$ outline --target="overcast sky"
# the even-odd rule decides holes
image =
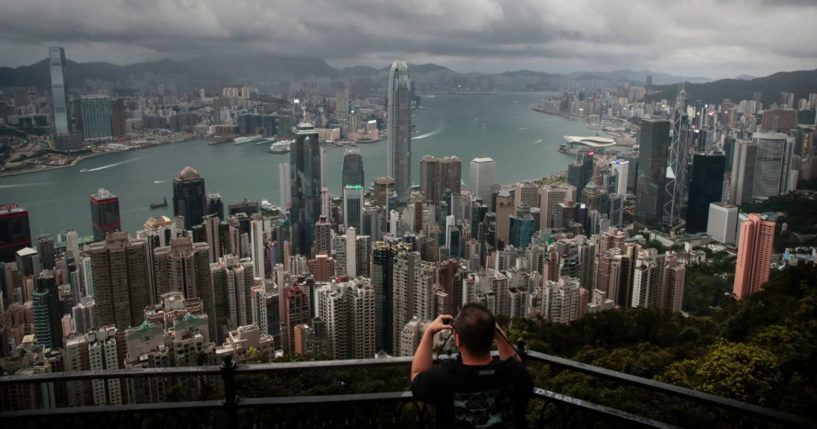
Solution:
[[[229,52],[296,54],[323,58],[334,66],[364,65],[383,66],[398,58],[414,63],[434,62],[459,71],[492,72],[521,69],[560,72],[586,70],[647,69],[686,76],[730,77],[742,74],[761,76],[780,70],[817,69],[817,0],[368,0],[0,0],[0,66],[28,65],[46,57],[49,45],[65,46],[67,56],[74,61],[108,61],[116,64]]]

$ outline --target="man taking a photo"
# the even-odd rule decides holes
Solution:
[[[411,371],[412,391],[415,398],[436,407],[439,427],[462,428],[527,428],[526,413],[527,403],[533,391],[532,380],[520,358],[488,309],[480,304],[472,303],[464,306],[455,319],[448,315],[441,315],[426,327],[421,341],[414,355]],[[433,338],[436,333],[444,330],[453,331],[453,339],[459,351],[459,361],[433,367]],[[494,359],[491,355],[491,346],[495,340],[500,359]]]

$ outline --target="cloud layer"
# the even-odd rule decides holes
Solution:
[[[774,71],[817,68],[817,0],[690,0],[684,1],[646,0],[307,0],[96,0],[74,1],[32,0],[0,0],[0,65],[13,66],[32,63],[46,56],[48,45],[64,45],[70,58],[80,61],[100,60],[123,64],[163,58],[240,52],[291,54],[321,57],[337,66],[363,64],[381,66],[398,57],[413,62],[436,62],[459,71],[493,72],[523,68],[557,72],[580,70],[648,69],[690,76],[726,77],[741,74],[765,75]]]

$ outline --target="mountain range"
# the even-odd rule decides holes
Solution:
[[[137,63],[123,66],[104,62],[77,63],[69,60],[65,72],[68,85],[74,88],[91,87],[104,82],[115,89],[135,80],[158,81],[172,81],[192,88],[203,87],[216,88],[227,84],[314,79],[359,79],[384,80],[390,67],[359,66],[336,68],[321,59],[309,57],[274,56],[236,56],[200,57],[184,60],[165,60]],[[764,101],[776,100],[781,91],[794,92],[799,99],[817,91],[817,70],[782,72],[760,78],[744,75],[731,79],[711,80],[704,77],[686,77],[657,72],[624,69],[605,72],[578,72],[555,74],[526,70],[511,71],[497,74],[459,73],[442,66],[430,64],[410,64],[411,75],[418,83],[427,84],[426,89],[445,90],[466,82],[478,80],[492,82],[497,90],[560,90],[565,79],[582,80],[603,80],[644,85],[649,74],[652,78],[655,92],[648,99],[674,99],[677,93],[677,83],[687,82],[686,89],[691,100],[700,99],[710,102],[719,102],[726,98],[734,100],[750,99],[755,91],[761,91]],[[47,88],[50,84],[48,59],[30,65],[17,67],[0,67],[0,86],[11,86]],[[508,85],[509,80],[516,83]]]

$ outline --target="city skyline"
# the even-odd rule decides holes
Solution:
[[[72,77],[63,47],[51,47],[51,86],[0,83],[0,174],[4,201],[0,201],[0,374],[12,376],[0,384],[0,418],[6,410],[156,403],[175,397],[221,395],[208,384],[134,379],[101,381],[73,377],[56,390],[46,382],[19,389],[23,374],[222,365],[225,398],[234,396],[232,368],[277,360],[389,359],[415,354],[421,337],[428,345],[431,321],[475,303],[485,306],[515,338],[530,339],[531,350],[584,361],[583,356],[610,357],[586,362],[610,368],[638,357],[658,358],[666,368],[638,375],[761,405],[795,382],[816,386],[810,365],[789,361],[764,336],[791,349],[791,336],[757,329],[758,319],[786,330],[787,317],[803,317],[793,303],[815,297],[802,276],[817,277],[817,247],[813,222],[817,208],[817,85],[780,80],[771,87],[747,80],[736,96],[707,101],[687,85],[658,88],[650,74],[639,82],[522,73],[511,76],[457,75],[394,58],[388,71],[357,80],[296,73],[280,81],[227,68],[221,74],[161,76],[149,72],[97,80]],[[730,384],[758,359],[774,372],[759,398],[735,397],[734,390],[709,391],[710,382]],[[711,365],[712,357],[732,359],[737,365],[716,365],[719,374],[693,386],[683,373]],[[437,335],[434,353],[470,350]],[[481,12],[481,2],[474,5],[450,30],[455,32]],[[791,289],[802,283],[797,300],[779,299],[781,282]],[[741,346],[736,358],[717,349],[734,344]],[[57,232],[36,234],[45,218]],[[416,5],[412,18],[426,14],[430,6]],[[639,351],[620,355],[620,341]],[[801,373],[783,376],[793,362]],[[321,68],[320,61],[290,67]],[[408,14],[402,3],[391,12]],[[740,396],[753,389],[738,385]],[[256,67],[279,70],[267,62]],[[200,6],[188,3],[193,16]]]
[[[811,47],[817,31],[809,24],[817,14],[817,4],[805,1],[702,1],[694,6],[679,4],[658,6],[646,0],[628,3],[627,7],[603,1],[587,0],[566,5],[555,1],[508,2],[504,1],[450,2],[439,5],[405,3],[393,7],[364,2],[323,5],[321,14],[296,2],[286,2],[273,10],[251,1],[242,9],[223,3],[184,3],[158,2],[155,8],[142,8],[137,5],[87,1],[68,9],[44,6],[35,1],[6,1],[0,23],[0,48],[5,54],[0,65],[13,67],[33,63],[43,58],[39,50],[51,45],[63,45],[79,61],[108,61],[119,64],[175,58],[189,58],[205,54],[295,55],[321,58],[338,67],[361,65],[382,67],[395,57],[405,58],[414,63],[438,63],[459,71],[499,72],[526,69],[549,72],[606,71],[627,68],[717,79],[742,75],[764,76],[777,71],[813,69],[817,56]],[[752,27],[767,29],[763,38],[738,38],[730,36]],[[654,19],[640,19],[646,14]]]

